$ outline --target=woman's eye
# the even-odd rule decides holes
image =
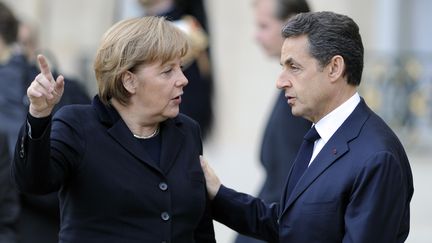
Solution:
[[[171,72],[172,70],[172,68],[168,69],[167,69],[162,72],[162,73],[167,74]]]

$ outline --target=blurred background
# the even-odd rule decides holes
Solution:
[[[412,205],[411,231],[407,243],[432,243],[432,195],[427,187],[432,181],[432,164],[430,160],[432,153],[432,33],[429,26],[432,22],[432,1],[426,0],[308,0],[313,11],[328,10],[350,15],[359,25],[365,48],[365,66],[360,93],[374,110],[383,117],[399,136],[408,152],[414,175],[415,190]],[[276,92],[275,81],[281,68],[278,62],[266,56],[254,41],[254,26],[252,0],[204,0],[207,12],[214,83],[213,107],[214,111],[214,126],[205,141],[205,154],[225,184],[241,191],[256,194],[264,175],[258,160],[260,141],[272,102]],[[20,19],[32,25],[38,32],[37,37],[41,51],[52,54],[51,60],[60,72],[80,80],[92,97],[97,92],[92,67],[92,61],[102,34],[114,23],[121,19],[142,14],[135,0],[2,0],[12,8]],[[216,224],[217,242],[230,243],[235,234],[223,225]]]

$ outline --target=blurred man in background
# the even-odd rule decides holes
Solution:
[[[292,116],[291,108],[286,102],[284,95],[284,91],[279,91],[275,100],[272,111],[267,123],[263,138],[261,147],[260,160],[266,172],[266,177],[263,185],[259,193],[258,197],[269,203],[278,202],[280,198],[284,184],[298,150],[305,134],[311,126],[311,122],[299,117]],[[311,11],[306,1],[302,0],[254,0],[253,4],[256,29],[255,39],[263,49],[267,55],[275,60],[279,60],[284,39],[281,33],[283,25],[289,18],[298,13]],[[241,235],[239,235],[235,242],[238,243],[257,243],[261,241]],[[268,80],[269,85],[274,85],[274,80]]]
[[[0,1],[0,132],[4,132],[7,144],[0,147],[3,153],[8,147],[8,157],[12,159],[15,145],[21,122],[25,118],[28,108],[28,100],[26,96],[26,90],[33,78],[40,72],[35,62],[36,55],[41,51],[39,48],[37,28],[31,24],[19,21],[11,10]],[[2,207],[12,207],[9,213],[19,215],[18,222],[12,222],[13,217],[1,215],[0,225],[7,221],[9,229],[16,229],[20,243],[57,243],[59,226],[59,204],[56,192],[42,196],[19,194],[19,201],[13,201],[4,194],[0,195],[1,207],[1,213],[6,212]],[[89,103],[90,99],[86,91],[79,82],[70,78],[66,78],[65,83],[66,90],[56,109],[68,104],[80,104]],[[10,190],[9,177],[8,162],[2,154],[2,163],[0,175],[2,193]],[[9,242],[0,237],[0,243]],[[4,232],[9,232],[1,230],[0,235]],[[3,171],[7,168],[7,173]]]
[[[0,243],[17,243],[17,236],[16,223],[18,219],[19,213],[19,207],[17,191],[13,187],[11,184],[10,175],[10,168],[11,158],[9,155],[8,144],[6,135],[4,133],[0,133]]]

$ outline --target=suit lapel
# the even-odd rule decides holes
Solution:
[[[153,163],[151,158],[149,154],[143,148],[141,143],[135,139],[129,129],[123,121],[122,119],[119,119],[112,127],[108,129],[108,132],[112,138],[118,142],[121,146],[134,156],[148,165],[159,171],[161,170]]]
[[[108,127],[107,131],[110,136],[115,140],[126,150],[140,160],[158,171],[167,173],[173,164],[184,141],[184,135],[179,127],[181,123],[178,118],[169,119],[161,124],[161,129],[162,143],[161,148],[160,169],[155,164],[151,162],[152,160],[149,154],[143,149],[141,144],[133,138],[133,136],[129,129],[121,118],[117,111],[112,107],[104,105],[96,95],[92,102],[92,104],[101,122]]]
[[[291,195],[288,200],[285,204],[283,214],[289,207],[319,176],[339,158],[349,150],[346,141],[337,142],[332,137],[333,142],[329,141],[320,152],[314,160],[310,166],[305,172],[303,176],[299,179],[298,183],[293,190]],[[337,150],[337,153],[332,152]]]
[[[300,178],[289,199],[285,202],[285,197],[282,197],[282,202],[283,209],[281,217],[287,210],[306,189],[327,169],[337,160],[349,151],[349,142],[357,137],[362,127],[370,115],[370,111],[367,107],[363,98],[357,107],[330,139],[312,162],[309,168],[305,171],[304,175]],[[286,187],[285,185],[284,191],[286,191]],[[284,196],[286,196],[286,192],[284,192]]]
[[[175,119],[168,120],[161,124],[162,139],[161,152],[160,164],[161,168],[164,173],[168,173],[168,172],[174,163],[180,150],[183,145],[185,137],[184,133],[182,131],[179,127],[180,123],[176,117]]]

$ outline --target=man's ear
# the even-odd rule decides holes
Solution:
[[[329,71],[328,72],[329,78],[333,81],[335,81],[342,77],[344,73],[345,67],[345,62],[342,56],[338,55],[334,55],[327,66]]]
[[[122,82],[123,86],[129,93],[134,94],[136,91],[136,83],[135,76],[132,72],[128,71],[126,71],[126,72],[122,74]]]

